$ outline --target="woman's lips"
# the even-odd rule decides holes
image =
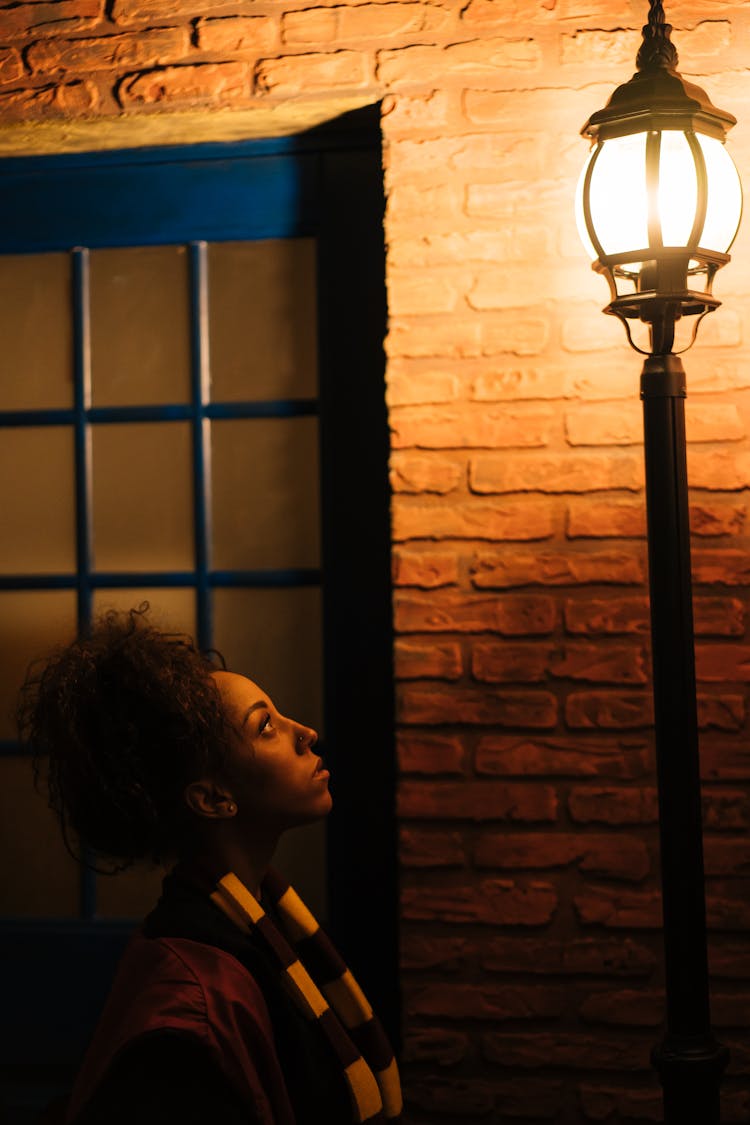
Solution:
[[[314,779],[323,780],[328,779],[330,775],[329,771],[324,766],[322,758],[319,758],[312,776]]]

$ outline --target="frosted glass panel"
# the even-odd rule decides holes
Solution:
[[[277,707],[284,713],[321,731],[322,715],[322,678],[321,663],[322,641],[320,592],[317,587],[282,589],[217,589],[214,593],[214,645],[223,654],[229,669],[248,676],[269,692]]]
[[[45,656],[54,646],[73,640],[76,630],[76,598],[75,591],[0,591],[0,738],[12,738],[16,736],[14,716],[18,691],[25,677],[27,667],[33,659]]]
[[[0,545],[0,573],[34,573],[69,572],[75,569],[74,445],[72,427],[22,427],[0,431],[0,526],[3,530]]]
[[[190,391],[190,312],[188,255],[185,247],[163,246],[94,250],[90,256],[91,317],[93,401],[96,406],[188,402]]]
[[[31,764],[25,758],[0,757],[0,912],[11,915],[32,916],[75,916],[78,910],[80,867],[65,850],[57,819],[47,806],[46,797],[34,789]]]
[[[214,511],[214,567],[221,568],[316,567],[320,562],[318,425],[316,417],[253,419],[219,421],[212,424],[212,444]]]
[[[154,908],[161,893],[161,885],[165,872],[162,868],[149,865],[140,865],[112,876],[97,876],[97,914],[102,917],[117,917],[141,919]]]
[[[0,364],[3,409],[65,408],[73,405],[73,390],[71,267],[68,254],[44,254],[40,255],[0,255],[0,338],[2,345]]]
[[[147,619],[151,624],[166,631],[185,633],[194,638],[196,627],[195,595],[194,588],[136,588],[96,589],[94,596],[94,613],[98,615],[110,609],[125,611],[139,607],[146,601],[149,605]]]
[[[93,479],[94,553],[96,568],[102,570],[188,569],[193,565],[191,449],[191,435],[189,423],[162,423],[102,425],[93,427]]]
[[[311,239],[286,239],[255,242],[220,243],[209,246],[209,309],[212,398],[217,401],[260,400],[312,397],[317,395],[316,258],[315,242]]]

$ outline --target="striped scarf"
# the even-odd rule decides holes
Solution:
[[[274,906],[280,925],[280,929],[240,880],[230,872],[220,879],[209,897],[234,924],[244,932],[251,931],[261,939],[267,951],[283,972],[282,979],[292,1000],[309,1020],[315,1020],[339,1059],[350,1095],[353,1123],[401,1122],[402,1102],[398,1070],[391,1046],[360,987],[314,917],[290,885],[274,869],[270,869],[263,880],[262,892]]]

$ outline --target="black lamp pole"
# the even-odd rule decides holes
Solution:
[[[730,259],[727,252],[738,222],[741,192],[737,184],[735,227],[719,236],[706,220],[710,208],[717,213],[709,165],[719,147],[725,163],[731,163],[720,143],[736,119],[712,105],[705,92],[681,78],[661,0],[652,0],[634,77],[616,90],[605,108],[592,115],[581,132],[595,143],[581,182],[581,227],[596,258],[594,268],[608,278],[612,299],[605,311],[621,318],[631,344],[646,355],[641,379],[644,425],[655,736],[658,783],[666,998],[666,1033],[651,1055],[663,1086],[665,1125],[720,1125],[719,1086],[729,1053],[712,1035],[710,1020],[702,825],[684,410],[686,383],[682,362],[673,350],[676,323],[683,317],[694,317],[695,330],[703,316],[720,304],[711,291],[714,273]],[[693,165],[696,209],[683,243],[665,246],[663,207],[675,206],[659,194],[663,163],[676,142]],[[642,152],[644,162],[633,172],[632,193],[640,196],[646,219],[631,224],[646,244],[623,248],[619,212],[613,213],[601,183],[622,153]],[[628,323],[638,320],[649,326],[649,350],[635,346]]]
[[[643,401],[655,729],[658,780],[666,990],[666,1034],[652,1054],[663,1088],[666,1125],[719,1125],[719,1084],[729,1053],[713,1039],[710,1022],[701,806],[684,411],[686,391],[685,372],[680,358],[669,351],[646,358],[641,378],[641,397]]]

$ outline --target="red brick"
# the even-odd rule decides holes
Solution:
[[[695,633],[700,636],[743,636],[745,628],[745,616],[743,602],[736,598],[720,597],[697,597],[693,602]]]
[[[476,401],[489,402],[557,399],[563,397],[565,386],[565,372],[562,367],[550,372],[545,364],[544,368],[512,366],[498,369],[494,364],[491,370],[479,374],[473,382],[471,397]]]
[[[472,648],[471,669],[474,678],[488,683],[510,683],[539,682],[545,680],[554,656],[554,649],[541,647],[537,643],[513,644],[504,643],[474,644]]]
[[[463,1061],[470,1052],[469,1037],[465,1032],[455,1031],[434,1027],[429,1028],[416,1028],[407,1032],[404,1038],[401,1060],[407,1065],[414,1063],[432,1063],[442,1067],[453,1066]]]
[[[394,500],[392,510],[393,523],[392,536],[397,541],[420,538],[526,541],[550,538],[555,533],[554,507],[544,503],[531,504],[514,500],[499,501],[492,503],[476,502],[428,505],[396,496]]]
[[[526,227],[515,224],[511,229],[501,230],[458,231],[447,234],[436,232],[426,233],[417,238],[407,237],[399,238],[389,253],[389,267],[395,266],[414,271],[446,266],[465,267],[467,263],[496,263],[498,259],[519,263],[518,268],[532,256],[541,256],[551,250],[549,237],[544,230],[533,226]],[[502,382],[502,374],[493,373],[491,383],[484,385],[497,388],[499,382],[501,392],[498,397],[500,401],[514,401],[519,398],[544,399],[560,397],[563,391],[563,380],[553,380],[552,394],[539,375],[532,373],[536,394],[518,395],[519,374],[514,368]],[[508,298],[514,289],[506,284],[506,298],[501,307],[514,303]],[[414,234],[416,214],[404,234]],[[507,394],[507,379],[512,381],[512,395]],[[473,398],[487,400],[487,395],[481,396],[474,394]],[[546,392],[542,394],[542,386],[547,387]]]
[[[386,395],[388,405],[392,407],[451,402],[458,398],[459,386],[457,378],[448,372],[434,371],[413,371],[403,372],[398,369],[396,360],[391,365],[394,369],[388,376]]]
[[[561,1014],[563,1002],[562,990],[532,985],[517,986],[492,984],[481,986],[462,983],[447,982],[420,987],[410,991],[406,999],[406,1009],[409,1014],[440,1017],[500,1020],[550,1018]]]
[[[93,83],[87,80],[77,80],[69,83],[9,91],[0,95],[0,117],[6,123],[29,120],[37,117],[52,118],[80,116],[91,112],[99,104],[99,91]]]
[[[157,69],[125,77],[118,88],[118,98],[123,108],[156,104],[164,102],[188,106],[209,105],[223,105],[231,102],[248,101],[250,92],[247,68],[243,62],[217,64],[207,63]]]
[[[662,924],[661,897],[658,891],[621,891],[597,886],[596,890],[579,894],[574,897],[573,904],[580,922],[585,925],[602,925],[608,928],[619,928],[660,929]]]
[[[584,538],[641,538],[646,536],[645,500],[613,499],[609,498],[605,501],[587,497],[583,499],[570,501],[567,511],[566,534],[569,539]]]
[[[430,46],[412,46],[378,52],[377,79],[385,86],[391,89],[407,88],[428,79],[433,82],[436,74],[441,74],[441,82],[455,78],[469,85],[484,84],[489,78],[496,79],[498,74],[506,74],[513,71],[536,71],[541,65],[541,51],[538,44],[527,38],[490,37],[485,39],[451,44],[446,47]]]
[[[688,449],[688,477],[691,487],[727,491],[744,489],[750,486],[750,453],[724,449],[712,450],[693,449]]]
[[[414,868],[434,868],[463,867],[466,863],[466,853],[461,835],[455,832],[428,831],[402,827],[399,836],[399,859],[402,866]]]
[[[750,995],[746,992],[734,992],[730,994],[714,993],[711,998],[711,1007],[712,1023],[718,1028],[747,1028],[747,1016],[750,1009]]]
[[[358,88],[366,86],[371,82],[369,57],[366,53],[349,50],[337,50],[327,53],[315,53],[263,59],[257,65],[255,77],[256,94],[278,97],[289,97],[304,93],[342,88]]]
[[[627,729],[627,730],[650,726],[653,721],[653,705],[651,696],[638,692],[625,694],[621,693],[598,691],[589,691],[585,693],[574,692],[568,696],[565,706],[565,721],[569,728],[576,729],[598,728],[614,730]]]
[[[406,35],[433,34],[447,27],[451,19],[451,11],[442,5],[393,0],[385,4],[365,3],[350,8],[345,4],[337,4],[330,8],[317,8],[285,13],[282,18],[283,41],[288,44],[300,45],[347,40],[370,39],[381,41],[390,37]]]
[[[0,85],[10,84],[18,80],[24,73],[24,69],[20,54],[15,48],[0,48]],[[0,11],[0,18],[2,14]]]
[[[476,886],[438,887],[423,884],[417,887],[403,887],[401,894],[402,916],[406,921],[434,921],[452,923],[487,924],[493,926],[538,926],[547,924],[554,915],[557,905],[557,895],[551,884],[540,882],[520,885],[511,880],[487,879],[479,882]],[[425,1009],[423,1014],[441,1015],[442,1011],[429,1012]],[[500,994],[503,987],[492,991]]]
[[[725,943],[715,939],[709,947],[709,962],[710,972],[713,977],[750,980],[750,945],[744,940],[739,943]]]
[[[648,851],[642,840],[633,837],[578,835],[567,833],[524,834],[488,833],[483,834],[474,850],[474,861],[477,866],[511,870],[516,869],[540,869],[576,866],[583,872],[599,877],[640,881],[650,872],[650,860]]]
[[[417,551],[405,549],[395,549],[392,554],[392,577],[394,586],[432,589],[457,583],[459,578],[458,560],[454,552],[440,551]]]
[[[557,810],[557,796],[552,786],[540,784],[508,784],[489,781],[467,781],[457,784],[452,781],[403,781],[398,786],[398,808],[400,818],[429,819],[460,819],[478,822],[497,820],[515,823],[555,822]]]
[[[725,838],[710,837],[704,838],[704,863],[706,876],[741,876],[746,877],[750,872],[750,840],[744,836]]]
[[[693,581],[697,584],[724,585],[734,585],[745,586],[750,585],[750,557],[745,551],[728,549],[726,550],[698,550],[693,552],[692,561]]]
[[[688,399],[686,403],[686,434],[688,442],[704,442],[737,441],[746,436],[746,428],[735,404],[712,404]]]
[[[750,682],[750,646],[735,644],[698,645],[696,649],[696,660],[697,678],[702,681],[723,683],[732,682]]]
[[[729,931],[742,932],[750,929],[750,905],[747,900],[747,894],[743,892],[740,897],[735,898],[709,893],[707,897],[707,920],[708,928],[713,931]]]
[[[32,44],[27,50],[27,59],[33,73],[42,74],[76,71],[116,71],[122,69],[146,68],[180,60],[186,56],[190,47],[188,28],[168,27],[99,37],[58,40],[42,40]]]
[[[481,738],[476,754],[475,767],[477,773],[492,776],[605,777],[625,780],[640,777],[652,769],[650,745],[640,740],[634,740],[609,744],[593,743],[588,739],[540,739],[536,737],[505,735],[491,735]]]
[[[442,449],[487,447],[494,448],[515,448],[547,445],[555,416],[547,409],[528,410],[486,407],[472,404],[465,406],[404,408],[392,414],[390,421],[394,449],[409,448]]]
[[[200,50],[224,55],[236,52],[250,52],[255,54],[272,50],[277,42],[277,30],[275,22],[267,16],[229,16],[227,17],[211,17],[199,19],[196,23],[197,44]]]
[[[656,964],[656,957],[652,950],[627,938],[615,940],[604,938],[579,938],[571,940],[535,939],[526,936],[522,939],[511,937],[495,937],[487,945],[484,952],[462,949],[461,954],[468,961],[479,962],[483,968],[492,972],[515,973],[521,972],[538,975],[614,976],[619,977],[649,976]],[[446,948],[441,966],[460,967],[459,951],[454,949],[452,962]]]
[[[611,825],[620,825],[653,824],[658,822],[658,808],[656,788],[619,788],[581,787],[571,789],[568,800],[569,812],[572,820],[579,824],[597,823]]]
[[[421,643],[403,640],[397,640],[395,644],[395,674],[397,679],[405,680],[427,678],[454,680],[459,679],[463,671],[461,650],[458,644],[447,642],[431,642]]]
[[[458,316],[450,317],[392,318],[386,344],[387,354],[392,357],[419,358],[464,358],[501,355],[536,356],[543,353],[548,343],[550,328],[548,316],[532,316],[528,309],[509,309],[490,314],[463,319]]]
[[[104,0],[42,0],[42,2],[20,3],[0,8],[0,40],[7,42],[23,36],[58,35],[91,28],[104,18]]]
[[[619,28],[615,30],[578,30],[561,36],[561,62],[563,66],[577,66],[589,68],[604,64],[607,68],[622,66],[627,67],[635,56],[640,44],[640,34],[634,29],[625,31]]]
[[[703,738],[701,746],[701,760],[702,776],[707,780],[733,781],[740,780],[750,780],[750,748],[743,742],[731,741],[723,737],[719,745],[712,742],[707,738]]]
[[[456,972],[475,964],[477,957],[477,941],[463,937],[452,936],[448,937],[414,932],[406,926],[401,934],[400,949],[400,964],[403,969],[415,971],[427,971],[436,970]]]
[[[570,599],[565,602],[564,614],[566,631],[575,635],[646,634],[650,629],[649,602],[646,596],[630,597]]]
[[[416,184],[408,180],[395,182],[389,193],[386,206],[386,227],[389,232],[403,225],[403,237],[399,237],[398,243],[402,248],[405,243],[409,251],[421,245],[421,239],[416,240],[412,237],[415,229],[424,229],[427,222],[434,222],[441,227],[461,210],[462,196],[460,185],[453,183]],[[416,105],[429,106],[437,97],[436,93],[412,98],[403,96],[387,95],[383,102],[384,129],[390,130],[392,120],[400,114],[403,106],[409,107],[402,112],[407,114]],[[404,265],[411,265],[411,257],[407,253],[404,257]],[[447,95],[443,94],[438,103],[442,106],[447,99]],[[392,250],[396,251],[395,239]]]
[[[642,408],[637,401],[633,402],[601,405],[589,405],[571,408],[565,413],[565,430],[568,443],[574,446],[604,446],[641,444],[643,440]]]
[[[664,1015],[665,1003],[663,993],[649,990],[640,990],[627,989],[611,992],[599,992],[589,995],[580,1006],[579,1013],[584,1022],[602,1023],[618,1026],[638,1026],[655,1027],[661,1024]]]
[[[645,684],[648,680],[645,650],[640,646],[573,643],[566,645],[552,662],[551,673],[555,678],[598,683],[627,684]]]
[[[434,1121],[435,1115],[453,1117],[458,1114],[465,1120],[467,1114],[473,1119],[477,1114],[483,1117],[491,1112],[495,1103],[495,1090],[487,1083],[474,1078],[470,1080],[453,1077],[449,1083],[431,1078],[427,1080],[412,1079],[407,1075],[404,1084],[404,1096],[406,1104],[430,1115],[429,1119]]]
[[[640,1089],[630,1086],[623,1088],[581,1085],[579,1089],[580,1103],[586,1120],[603,1121],[617,1115],[616,1119],[659,1122],[663,1116],[662,1094],[658,1086]]]
[[[731,789],[720,789],[711,787],[703,793],[703,822],[705,830],[740,830],[750,828],[750,793],[745,790]]]
[[[567,1069],[600,1069],[634,1071],[648,1071],[650,1067],[648,1047],[639,1042],[567,1032],[563,1034],[536,1032],[532,1034],[499,1032],[482,1035],[482,1054],[489,1062],[504,1067],[527,1069],[538,1069],[550,1067],[563,1067]]]
[[[470,24],[505,23],[513,25],[519,22],[531,22],[546,16],[548,20],[559,6],[559,0],[470,0],[461,11],[461,19]],[[586,10],[587,14],[592,10],[589,3]]]
[[[605,551],[593,553],[555,552],[546,550],[528,554],[515,548],[504,553],[478,554],[470,571],[473,586],[483,589],[500,589],[526,585],[554,586],[600,584],[642,584],[645,578],[645,565],[643,559],[629,551]]]
[[[427,775],[443,773],[455,775],[460,775],[463,771],[464,750],[460,740],[455,736],[450,736],[431,734],[419,734],[400,730],[397,735],[397,746],[399,769],[404,773],[414,773]]]
[[[111,16],[114,22],[121,25],[128,25],[186,17],[190,15],[203,16],[210,12],[225,10],[230,11],[237,8],[237,0],[113,0]]]
[[[740,695],[723,694],[711,696],[699,693],[697,698],[698,708],[698,721],[700,729],[734,730],[740,730],[744,723],[746,711],[744,697]]]
[[[505,636],[544,635],[553,632],[556,622],[556,608],[553,599],[545,595],[473,596],[446,591],[437,593],[427,600],[423,597],[398,594],[395,599],[395,628],[400,633],[423,632],[495,632]]]
[[[747,510],[745,504],[727,503],[713,499],[702,501],[693,501],[690,505],[690,529],[692,534],[696,536],[705,537],[742,534],[745,528]]]
[[[462,465],[453,461],[433,456],[418,456],[396,452],[392,455],[391,462],[390,481],[392,489],[397,492],[416,493],[434,493],[443,495],[456,489],[464,475],[465,471]]]
[[[625,489],[636,490],[642,488],[642,470],[638,458],[623,454],[615,456],[596,454],[530,454],[516,454],[513,458],[491,454],[479,454],[471,458],[469,466],[469,481],[471,490],[477,493],[494,493],[539,491],[548,493],[587,492],[594,490]],[[530,441],[523,444],[544,444]]]
[[[483,691],[468,689],[450,689],[446,687],[440,690],[402,687],[398,693],[397,710],[399,721],[408,724],[433,724],[492,725],[538,729],[551,729],[557,724],[557,701],[551,693],[539,691]]]
[[[430,91],[429,93],[414,96],[387,94],[382,103],[381,118],[384,135],[390,137],[402,136],[411,132],[417,134],[447,126],[452,111],[452,101],[450,93],[446,91]],[[387,227],[393,229],[392,224],[403,218],[403,213],[400,207],[395,211],[388,207]],[[433,216],[435,210],[426,201],[425,208],[417,214],[423,219],[426,215]]]

